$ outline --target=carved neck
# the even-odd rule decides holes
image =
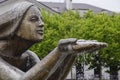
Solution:
[[[7,56],[12,57],[21,57],[22,53],[24,52],[34,44],[34,42],[33,42],[19,38],[20,37],[16,37],[8,40],[4,40],[0,41],[0,55],[6,56],[9,57]]]

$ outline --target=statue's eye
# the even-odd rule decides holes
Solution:
[[[30,21],[35,22],[39,20],[38,16],[32,16],[30,19]]]

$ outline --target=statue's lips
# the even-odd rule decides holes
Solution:
[[[43,35],[44,34],[44,30],[37,30],[37,33]]]

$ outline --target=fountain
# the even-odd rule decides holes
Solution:
[[[75,38],[61,39],[58,43],[57,47],[50,53],[40,61],[37,55],[28,49],[35,43],[40,42],[43,40],[44,27],[44,23],[42,21],[41,17],[42,17],[40,12],[38,8],[33,4],[27,1],[23,0],[16,0],[9,4],[0,7],[0,54],[0,80],[64,80],[66,77],[73,64],[75,59],[77,56],[78,55],[84,52],[85,53],[91,52],[102,49],[103,48],[107,46],[107,44],[102,42],[98,42],[93,40],[80,40]],[[1,5],[5,4],[3,3],[5,2],[1,3],[0,4]]]

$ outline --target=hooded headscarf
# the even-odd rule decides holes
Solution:
[[[27,11],[32,5],[33,7],[33,4],[27,1],[23,0],[17,0],[11,3],[12,4],[5,5],[0,8],[1,12],[0,10],[0,39],[8,38],[12,36],[16,32],[18,27],[19,27],[22,20],[22,19]],[[5,2],[1,3],[2,4]]]

